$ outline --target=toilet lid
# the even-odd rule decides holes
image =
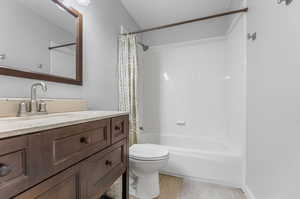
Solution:
[[[169,155],[169,153],[167,149],[165,149],[158,145],[150,144],[136,144],[132,146],[131,145],[129,152],[129,157],[133,159],[140,160],[151,161],[167,159]]]

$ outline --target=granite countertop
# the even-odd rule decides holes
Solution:
[[[36,116],[24,117],[18,117],[0,118],[0,139],[29,134],[32,133],[51,129],[56,128],[62,127],[93,121],[110,118],[129,114],[127,112],[107,111],[82,111],[80,112],[72,112],[52,114]]]

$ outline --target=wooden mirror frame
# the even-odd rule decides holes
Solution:
[[[70,84],[78,85],[82,85],[83,83],[82,75],[83,71],[82,55],[83,51],[82,48],[83,22],[83,18],[80,12],[73,8],[69,8],[67,7],[58,0],[50,0],[57,4],[68,12],[76,18],[76,72],[76,79],[69,78],[65,77],[63,77],[47,74],[28,72],[4,67],[0,67],[0,75],[11,76],[25,78],[41,80],[54,82]]]

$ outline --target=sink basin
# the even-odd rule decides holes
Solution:
[[[1,119],[0,117],[0,122],[3,121],[20,121],[35,120],[42,119],[53,118],[64,117],[69,116],[67,117],[72,117],[72,113],[66,113],[62,114],[53,114],[37,115],[33,116],[19,117],[15,117],[5,118]]]

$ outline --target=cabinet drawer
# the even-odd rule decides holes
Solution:
[[[85,188],[85,193],[86,199],[90,199],[99,198],[115,181],[125,171],[127,164],[127,151],[126,149],[127,145],[125,140],[114,145],[108,149],[93,156],[89,159],[84,162],[83,167],[83,172]]]
[[[30,184],[29,167],[28,141],[26,136],[22,137],[14,138],[5,140],[0,141],[0,194],[1,198],[8,198],[22,191],[27,188]]]
[[[94,145],[102,146],[103,147],[108,146],[108,133],[107,129],[108,125],[105,125],[105,127],[87,131],[88,132],[83,132],[78,134],[60,138],[60,137],[53,139],[53,158],[54,164],[59,164],[59,163],[64,161],[71,157],[78,152],[83,151],[88,148]]]
[[[128,134],[129,124],[129,120],[128,116],[121,116],[112,119],[112,135],[111,133],[112,139],[111,137],[112,143],[113,143],[117,142],[125,138]]]
[[[80,199],[82,198],[80,194],[80,183],[81,179],[80,172],[80,167],[76,166],[65,171],[49,179],[34,187],[28,191],[25,192],[16,197],[15,199]]]
[[[49,175],[64,169],[81,160],[109,146],[111,141],[110,140],[110,119],[86,123],[52,130],[38,134],[32,135],[31,140],[33,146],[42,149],[42,151],[40,159],[42,160],[39,167],[42,168],[41,175]],[[39,146],[35,143],[39,143],[42,145]]]

